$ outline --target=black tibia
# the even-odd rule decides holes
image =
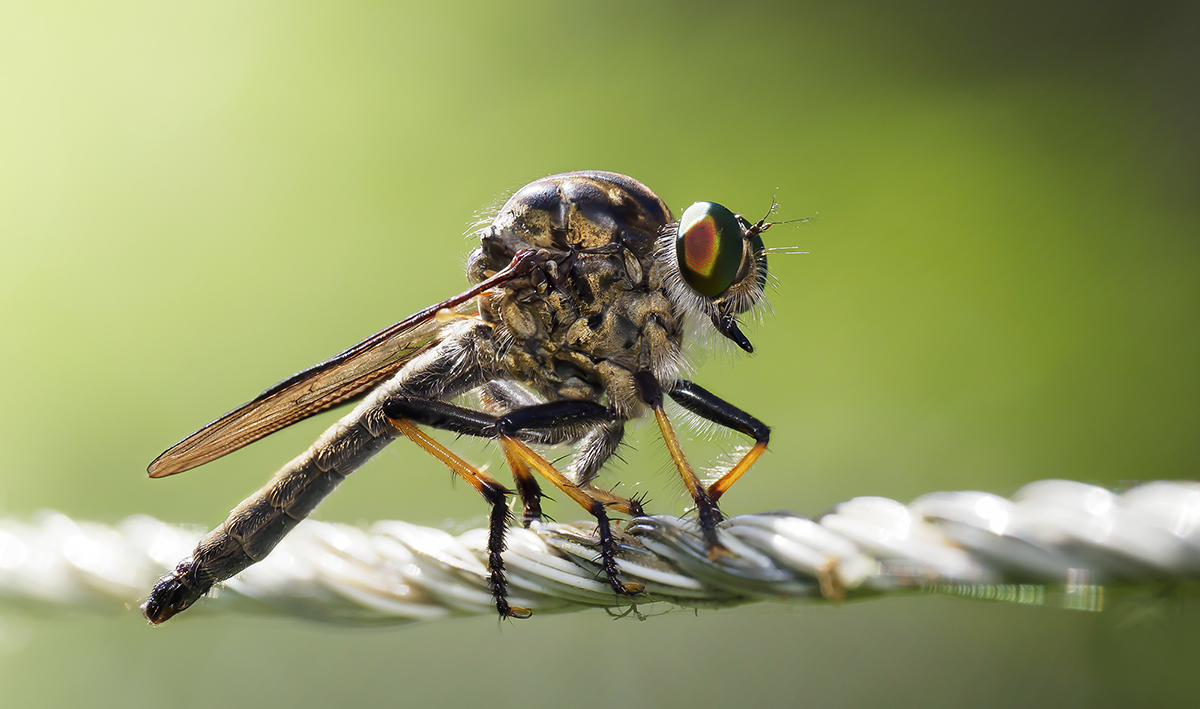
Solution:
[[[722,521],[723,517],[717,505],[716,498],[705,488],[692,470],[672,425],[664,410],[662,388],[653,373],[642,369],[635,374],[635,380],[639,389],[639,395],[645,404],[652,407],[664,440],[689,494],[694,502],[701,530],[713,552],[721,547],[716,534],[716,526]]]
[[[692,382],[685,380],[677,380],[667,394],[684,408],[708,420],[751,437],[760,443],[769,443],[770,428],[756,418]]]
[[[480,363],[488,360],[477,344],[488,340],[480,336],[481,323],[464,320],[462,325],[450,325],[445,339],[416,357],[387,382],[368,395],[358,406],[328,429],[309,449],[285,465],[266,485],[235,508],[224,522],[202,539],[190,557],[158,581],[142,608],[146,618],[157,625],[193,604],[215,584],[229,578],[268,555],[278,542],[346,477],[394,439],[398,433],[381,411],[381,402],[398,395],[449,399],[481,385],[488,377]]]

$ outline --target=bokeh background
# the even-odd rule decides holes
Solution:
[[[772,260],[774,313],[750,332],[756,355],[711,357],[695,378],[774,426],[772,452],[724,499],[728,513],[787,508],[813,515],[855,494],[909,499],[935,489],[980,489],[1008,495],[1030,480],[1059,476],[1106,485],[1200,475],[1200,89],[1200,11],[1195,3],[1073,2],[717,2],[159,3],[118,0],[101,4],[9,2],[0,5],[0,514],[24,518],[45,507],[108,523],[138,512],[209,528],[332,420],[311,420],[200,470],[166,480],[148,481],[143,469],[164,447],[263,388],[464,285],[465,231],[478,213],[536,176],[574,169],[614,169],[645,181],[678,212],[695,200],[715,200],[756,216],[777,196],[781,218],[817,217],[770,233],[770,242],[811,252]],[[153,630],[136,617],[49,619],[0,614],[0,681],[6,706],[506,706],[954,705],[1171,706],[1195,697],[1199,612],[1193,599],[1132,597],[1098,614],[920,596],[825,608],[762,605],[718,612],[673,611],[641,623],[594,612],[502,624],[489,617],[385,630],[345,630],[280,619],[187,615]],[[345,483],[316,516],[352,523],[391,518],[441,526],[481,520],[483,505],[432,461],[399,442]],[[685,507],[661,446],[644,426],[632,438],[637,448],[605,478],[650,494],[655,512]],[[740,441],[691,442],[698,461]],[[579,513],[559,503],[550,513],[571,520]]]

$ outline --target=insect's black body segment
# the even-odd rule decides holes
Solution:
[[[694,316],[749,350],[735,317],[760,298],[766,265],[759,236],[770,224],[750,225],[741,218],[717,240],[699,229],[718,204],[693,204],[700,227],[687,233],[688,247],[701,259],[713,245],[735,249],[739,257],[720,256],[729,266],[706,277],[731,284],[714,297],[688,291],[678,262],[673,219],[665,204],[640,182],[619,174],[593,171],[557,175],[537,180],[514,194],[492,223],[479,231],[480,243],[468,260],[468,278],[478,286],[443,304],[461,310],[469,298],[478,304],[474,314],[452,314],[435,306],[286,381],[177,444],[150,465],[151,476],[173,474],[210,460],[352,395],[378,371],[395,371],[318,439],[201,541],[192,556],[158,582],[142,610],[156,624],[183,610],[216,584],[267,556],[280,539],[346,477],[397,436],[408,437],[470,483],[490,505],[489,572],[496,607],[503,616],[524,617],[529,611],[509,606],[502,554],[509,490],[416,429],[413,423],[498,441],[524,505],[524,524],[540,519],[542,492],[532,473],[544,478],[596,517],[601,563],[615,592],[635,593],[641,586],[619,582],[609,512],[640,516],[641,504],[595,487],[591,482],[622,441],[626,421],[653,412],[697,507],[700,524],[716,550],[717,499],[765,449],[769,430],[756,419],[680,377],[686,317]],[[662,407],[664,391],[694,413],[753,437],[757,444],[737,465],[707,489],[693,475]],[[571,444],[576,451],[569,469],[562,474],[526,444]],[[449,402],[474,392],[481,411]]]

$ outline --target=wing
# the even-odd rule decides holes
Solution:
[[[436,339],[445,322],[438,314],[447,310],[466,315],[477,312],[476,296],[491,288],[528,273],[537,258],[534,252],[522,252],[503,270],[459,295],[424,309],[368,338],[336,356],[298,373],[268,389],[254,399],[213,421],[164,452],[148,466],[149,477],[163,477],[185,471],[221,457],[285,427],[360,395],[396,372],[410,359]]]

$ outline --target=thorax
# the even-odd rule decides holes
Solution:
[[[549,399],[600,399],[625,383],[640,367],[660,372],[679,360],[682,344],[682,317],[670,299],[654,256],[657,233],[672,220],[669,211],[657,196],[632,179],[610,173],[590,172],[551,176],[528,185],[512,197],[490,225],[480,231],[481,244],[471,255],[467,273],[476,282],[506,265],[517,252],[531,248],[544,252],[548,260],[531,274],[481,297],[481,316],[493,327],[498,369]],[[647,326],[653,326],[659,337],[646,338]]]

